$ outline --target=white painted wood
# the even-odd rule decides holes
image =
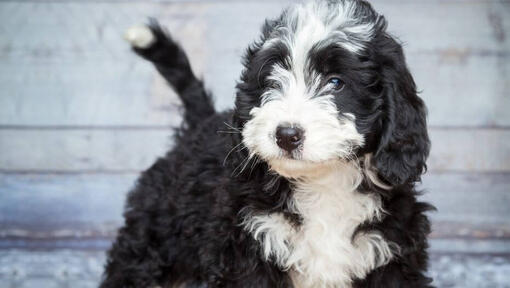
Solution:
[[[453,126],[460,126],[464,127],[483,126],[487,127],[502,126],[508,127],[510,123],[510,98],[508,93],[510,84],[510,48],[506,56],[475,56],[471,51],[453,48],[436,53],[420,54],[408,53],[408,63],[417,83],[420,95],[424,100],[428,109],[428,124],[436,127]]]
[[[199,1],[31,1],[0,1],[0,173],[0,247],[63,248],[105,248],[120,223],[125,196],[141,170],[149,166],[172,145],[170,126],[179,125],[179,101],[150,65],[134,55],[120,36],[127,27],[144,21],[149,15],[158,18],[182,44],[191,56],[193,67],[213,91],[218,109],[231,108],[234,97],[234,86],[241,70],[240,57],[248,44],[257,37],[263,18],[276,15],[289,1],[231,1],[227,0]],[[510,150],[510,97],[510,2],[477,0],[420,0],[373,0],[374,6],[388,18],[390,31],[404,42],[410,68],[429,108],[430,131],[433,147],[429,161],[429,173],[424,177],[423,188],[427,191],[422,198],[435,204],[440,211],[431,214],[434,226],[432,250],[442,252],[471,252],[501,252],[509,243],[485,241],[459,242],[443,238],[508,239],[509,232]],[[0,287],[95,287],[100,271],[101,256],[49,254],[27,254],[23,251],[22,257],[1,254],[0,277]],[[446,287],[479,287],[482,283],[496,287],[505,287],[509,275],[505,260],[485,261],[434,257],[436,282]],[[46,272],[24,278],[27,263]],[[494,274],[490,268],[495,265],[504,269]]]
[[[432,144],[431,152],[427,163],[430,171],[477,171],[481,172],[510,171],[510,145],[508,145],[510,138],[510,130],[488,129],[430,129],[429,131]]]
[[[126,194],[135,184],[138,174],[127,173],[129,174],[109,174],[47,175],[32,175],[28,174],[18,175],[0,175],[0,239],[5,236],[38,239],[36,238],[75,237],[83,238],[96,237],[112,237],[122,221],[123,208]]]
[[[30,171],[34,172],[55,171],[67,172],[100,171],[140,171],[151,165],[156,158],[163,155],[172,145],[172,129],[132,129],[72,129],[46,130],[34,129],[0,129],[0,171]],[[430,129],[430,135],[432,142],[432,149],[428,162],[429,171],[463,171],[496,172],[510,171],[510,130],[488,129]],[[218,127],[219,131],[224,127]]]
[[[4,171],[31,171],[35,172],[54,171],[60,172],[85,171],[105,172],[112,171],[140,171],[150,166],[158,157],[163,156],[171,145],[172,141],[171,136],[172,132],[168,129],[102,130],[0,130],[0,168]]]
[[[133,186],[138,177],[138,173],[117,174],[106,174],[0,174],[0,237],[15,236],[31,238],[50,239],[57,237],[113,237],[116,229],[122,222],[122,209],[126,194]],[[439,211],[430,213],[431,218],[438,229],[433,237],[439,238],[455,236],[473,238],[510,237],[510,192],[510,173],[477,174],[473,173],[429,173],[424,177],[422,187],[424,194],[420,199],[431,203],[437,207]]]
[[[40,251],[13,250],[15,251],[0,251],[0,287],[33,288],[66,288],[70,287],[77,288],[96,288],[101,278],[105,261],[105,250],[76,250],[72,251],[66,250]],[[434,286],[439,287],[466,288],[495,287],[508,288],[507,279],[510,268],[510,257],[506,255],[494,255],[490,256],[476,255],[469,255],[432,252],[430,273],[434,278]],[[477,246],[476,243],[469,243],[470,247]]]
[[[195,68],[215,94],[217,107],[221,109],[232,106],[235,83],[241,70],[240,56],[246,47],[258,34],[258,28],[266,17],[277,14],[287,2],[253,1],[233,2],[229,1],[161,3],[157,2],[56,2],[47,3],[31,2],[0,2],[0,17],[3,27],[0,31],[0,86],[0,125],[59,126],[124,125],[161,126],[173,122],[171,104],[176,102],[175,96],[166,90],[159,89],[153,68],[132,54],[121,38],[123,30],[131,25],[144,21],[147,16],[156,16],[172,31],[190,53]],[[387,16],[391,30],[405,42],[411,68],[430,108],[430,124],[438,126],[510,126],[510,104],[508,99],[510,55],[508,36],[510,13],[510,2],[476,1],[401,1],[376,1],[375,6]]]
[[[468,223],[475,225],[487,223],[506,223],[506,228],[510,222],[510,179],[509,173],[486,173],[482,174],[468,173],[428,173],[423,178],[423,183],[420,187],[424,192],[422,199],[433,204],[439,210],[429,214],[435,222]]]
[[[0,125],[57,126],[165,126],[176,123],[176,107],[179,103],[175,95],[159,78],[150,64],[134,55],[121,35],[132,24],[144,22],[148,16],[157,15],[158,6],[153,4],[111,5],[107,3],[8,3],[0,3],[0,17],[3,27],[0,39],[0,58],[2,62],[0,69]],[[187,13],[182,9],[177,9],[182,18],[174,17],[170,26],[176,35],[184,34],[191,41],[184,43],[195,63],[202,63],[201,52],[193,47],[203,47],[200,35],[193,26],[195,19],[201,16],[190,7]],[[176,9],[168,8],[170,12]]]

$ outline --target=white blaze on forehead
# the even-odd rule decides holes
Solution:
[[[285,40],[292,50],[292,57],[296,65],[301,64],[305,62],[298,63],[298,59],[303,59],[313,46],[323,40],[330,38],[334,39],[340,45],[350,51],[356,53],[364,48],[364,44],[372,39],[374,34],[376,21],[369,21],[358,14],[359,5],[358,1],[347,0],[334,3],[327,3],[331,1],[313,1],[306,4],[296,5],[289,10],[283,20],[284,31],[288,33],[285,36]]]
[[[376,21],[370,22],[358,15],[358,1],[346,0],[333,3],[326,1],[313,1],[306,4],[296,5],[288,9],[282,18],[282,22],[276,27],[272,38],[268,39],[262,48],[265,49],[277,43],[283,44],[288,48],[289,54],[287,59],[291,67],[283,67],[279,64],[274,65],[272,73],[269,79],[279,83],[281,87],[271,90],[281,90],[280,93],[273,91],[267,91],[263,98],[263,104],[268,100],[273,100],[277,97],[295,97],[314,96],[320,93],[316,90],[321,82],[321,75],[315,72],[307,73],[310,69],[309,55],[311,50],[317,45],[326,45],[334,43],[353,53],[360,53],[364,48],[365,44],[373,38]]]

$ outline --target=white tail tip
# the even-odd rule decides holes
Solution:
[[[156,40],[154,35],[149,27],[145,25],[139,25],[128,28],[125,33],[124,37],[133,47],[143,49],[149,48]]]

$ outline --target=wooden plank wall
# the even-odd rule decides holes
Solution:
[[[289,1],[221,1],[41,1],[0,1],[0,248],[77,247],[97,244],[104,248],[120,223],[124,196],[140,172],[172,145],[171,128],[180,124],[180,103],[150,65],[133,55],[120,36],[129,25],[144,22],[149,15],[158,18],[184,46],[190,55],[194,67],[214,93],[218,110],[232,107],[235,83],[241,70],[240,57],[249,42],[257,37],[263,18],[276,15]],[[409,64],[429,109],[429,126],[433,147],[428,164],[429,171],[422,184],[426,193],[423,198],[437,206],[439,210],[431,215],[434,223],[433,250],[447,251],[458,243],[449,240],[469,241],[466,250],[478,243],[485,243],[481,252],[510,253],[510,201],[510,2],[478,0],[379,0],[372,3],[389,19],[389,30],[403,41]],[[495,239],[502,245],[486,244]]]

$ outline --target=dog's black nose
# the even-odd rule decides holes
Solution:
[[[286,151],[290,152],[297,148],[301,144],[303,140],[303,130],[297,127],[279,126],[276,131],[276,141],[278,146]]]

